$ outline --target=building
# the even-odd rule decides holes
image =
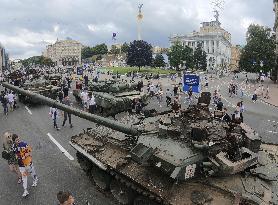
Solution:
[[[0,74],[4,72],[8,67],[8,54],[6,52],[4,47],[0,44]]]
[[[43,56],[51,59],[55,64],[55,65],[62,66],[60,65],[67,66],[75,66],[79,64],[81,64],[81,54],[82,44],[77,41],[69,39],[65,40],[60,40],[56,39],[58,40],[53,44],[47,46],[45,51],[43,52]]]
[[[221,27],[221,23],[219,21],[219,16],[218,11],[215,11],[216,15],[215,16],[215,21],[207,22],[203,22],[199,32],[194,31],[188,35],[175,35],[170,37],[170,44],[172,45],[176,42],[181,42],[182,45],[191,47],[194,51],[199,43],[201,43],[203,49],[207,54],[207,69],[217,69],[226,68],[230,65],[231,59],[231,34],[225,30]]]
[[[168,52],[168,48],[158,47],[160,46],[154,46],[152,49],[153,53],[156,54],[160,54],[164,53],[164,54]]]
[[[238,45],[234,45],[236,46],[232,46],[231,49],[231,55],[230,70],[232,71],[239,70],[239,64],[241,52],[241,47]]]

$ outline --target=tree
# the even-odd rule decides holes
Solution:
[[[115,54],[115,55],[120,53],[120,49],[119,48],[118,49],[116,45],[112,45],[111,47],[111,51],[110,49],[109,53],[114,54]]]
[[[81,57],[82,59],[86,59],[92,57],[94,54],[93,48],[89,47],[84,47],[83,49],[82,47],[81,53]]]
[[[32,57],[31,57],[27,59],[25,59],[21,61],[24,67],[28,67],[32,65],[49,66],[53,66],[54,63],[53,62],[50,58],[47,58],[43,56],[34,56]]]
[[[165,63],[164,58],[162,54],[157,54],[153,60],[153,66],[156,67],[165,67]]]
[[[275,67],[275,40],[273,36],[271,34],[271,29],[269,28],[258,25],[251,24],[248,29],[247,34],[247,39],[246,37],[247,42],[246,46],[242,49],[242,52],[241,57],[239,63],[240,70],[244,70],[248,72],[257,73],[261,70],[266,73]]]
[[[129,48],[129,44],[125,42],[122,46],[121,49],[122,54],[123,53],[127,53]]]
[[[207,68],[207,56],[206,52],[202,50],[202,45],[203,44],[199,43],[198,42],[197,47],[194,53],[193,57],[194,63],[194,67],[199,70],[200,69],[205,71]]]
[[[176,68],[178,71],[181,65],[182,66],[186,66],[186,68],[190,68],[193,67],[194,63],[193,62],[193,51],[190,47],[186,46],[181,46],[183,45],[179,42],[177,42],[173,45],[172,45],[167,54],[170,62],[170,66]]]
[[[152,46],[146,42],[142,40],[136,40],[132,42],[131,42],[128,50],[126,63],[130,66],[137,66],[139,67],[139,71],[142,66],[147,66],[151,65],[152,61]]]
[[[93,47],[94,55],[103,55],[108,53],[108,49],[106,44],[102,43],[104,44],[95,45],[97,46]]]

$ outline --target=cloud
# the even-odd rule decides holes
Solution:
[[[92,46],[99,43],[112,44],[111,36],[113,32],[117,32],[117,42],[130,42],[137,38],[137,25],[138,3],[144,3],[142,10],[144,17],[142,23],[142,38],[155,46],[169,46],[169,36],[172,34],[186,34],[199,29],[201,21],[209,21],[214,19],[213,6],[210,4],[212,0],[142,0],[104,0],[100,1],[94,0],[80,0],[76,1],[68,0],[50,0],[46,1],[38,0],[1,0],[0,15],[0,41],[13,58],[26,57],[29,55],[40,55],[47,44],[55,42],[57,38],[62,39],[69,37],[79,41],[83,44]],[[259,23],[272,28],[274,23],[273,2],[270,0],[257,0],[255,4],[253,0],[226,0],[224,10],[220,10],[220,20],[223,27],[232,34],[232,42],[235,44],[245,44],[245,34],[250,23]]]

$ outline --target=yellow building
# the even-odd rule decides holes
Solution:
[[[236,46],[232,46],[231,49],[231,58],[230,69],[231,71],[238,70],[239,70],[239,62],[241,54],[241,47],[238,45],[234,45]]]
[[[61,65],[66,66],[75,66],[79,64],[81,64],[81,54],[82,44],[77,41],[69,39],[65,40],[58,40],[57,38],[57,40],[54,44],[50,45],[49,44],[44,52],[43,51],[43,56],[46,57],[50,58],[56,65],[61,66]]]

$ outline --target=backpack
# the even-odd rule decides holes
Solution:
[[[11,154],[6,150],[2,151],[2,158],[6,160],[9,160],[11,158]]]

